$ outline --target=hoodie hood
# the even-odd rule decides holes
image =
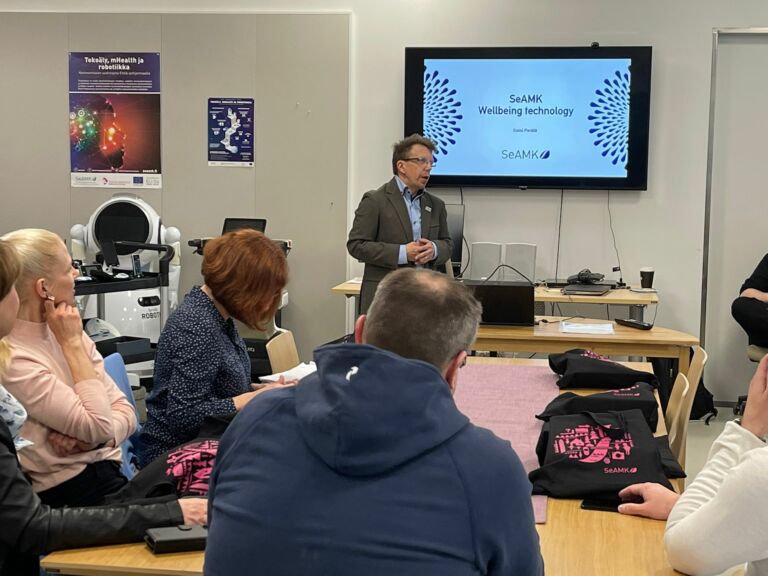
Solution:
[[[425,362],[408,359],[369,345],[340,344],[318,348],[314,355],[317,372],[301,380],[296,389],[296,409],[302,435],[308,446],[329,466],[341,474],[358,476],[382,474],[445,442],[469,423],[468,418],[458,411],[446,381],[435,367]]]

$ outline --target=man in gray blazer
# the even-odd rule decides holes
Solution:
[[[395,177],[379,188],[365,193],[355,213],[355,218],[348,237],[347,248],[351,256],[365,263],[358,313],[366,313],[380,281],[391,271],[404,266],[442,269],[450,257],[453,245],[448,229],[445,205],[443,201],[424,190],[435,162],[432,154],[436,147],[432,141],[416,133],[393,145],[392,167]]]

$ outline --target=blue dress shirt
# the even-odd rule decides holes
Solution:
[[[396,183],[403,197],[412,227],[413,239],[417,240],[422,237],[421,224],[421,200],[424,190],[420,190],[414,197],[410,190],[398,176],[395,176]],[[407,256],[406,245],[400,245],[398,261],[398,265],[404,265],[408,263]],[[433,248],[433,261],[437,256],[437,248],[435,243],[431,241]],[[420,267],[423,265],[417,264],[416,266]]]

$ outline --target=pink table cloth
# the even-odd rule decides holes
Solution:
[[[548,367],[501,365],[468,365],[460,371],[458,387],[455,396],[456,405],[476,425],[490,429],[498,436],[509,441],[521,460],[527,473],[539,467],[535,449],[542,424],[534,415],[542,412],[545,406],[559,394],[556,384],[557,376]],[[536,523],[546,522],[547,496],[532,496],[532,501]]]

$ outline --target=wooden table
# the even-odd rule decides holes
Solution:
[[[144,543],[129,544],[58,551],[48,555],[41,562],[42,568],[49,572],[80,576],[129,576],[144,575],[167,576],[202,576],[204,556],[203,552],[190,552],[156,555],[152,554]]]
[[[534,301],[553,304],[560,303],[587,304],[626,305],[630,307],[630,317],[642,321],[645,307],[652,304],[658,304],[659,300],[656,292],[636,292],[626,288],[612,290],[601,296],[589,295],[564,295],[560,288],[548,288],[544,286],[536,286],[534,293]],[[331,292],[343,295],[348,298],[358,298],[362,283],[348,280],[331,288]]]
[[[560,288],[549,288],[542,286],[537,286],[534,291],[534,297],[536,302],[559,303],[590,304],[601,304],[637,306],[645,306],[653,304],[658,304],[659,301],[657,292],[637,292],[627,288],[614,289],[610,290],[604,295],[569,295],[563,294]]]
[[[690,347],[698,344],[698,338],[689,334],[661,327],[655,326],[650,330],[640,330],[614,324],[614,334],[573,334],[561,332],[559,322],[565,318],[558,317],[541,317],[538,325],[531,327],[507,326],[481,326],[472,349],[483,350],[518,352],[562,352],[574,348],[584,348],[605,355],[659,357],[679,359],[679,372],[688,373]],[[569,319],[569,322],[590,323],[606,323],[611,321],[596,319]]]
[[[668,565],[663,545],[664,522],[606,512],[580,510],[580,500],[550,498],[548,502],[547,522],[536,526],[539,534],[546,573],[558,576],[666,576],[679,574]],[[200,552],[159,555],[153,555],[143,543],[122,545],[61,551],[46,556],[42,562],[43,568],[50,572],[80,576],[127,576],[144,575],[167,576],[202,576],[204,555]],[[547,360],[470,357],[467,363],[547,366]],[[636,369],[651,371],[650,363],[622,363]],[[666,434],[661,411],[657,434]],[[578,394],[593,392],[589,390],[577,390]]]
[[[581,500],[549,498],[547,504],[547,523],[537,525],[546,573],[559,576],[664,576],[681,574],[669,566],[663,544],[665,522],[608,512],[588,511],[580,509]],[[547,360],[529,359],[484,358],[470,357],[467,363],[473,363],[547,366]],[[643,362],[621,363],[638,370],[652,371],[650,364]],[[663,415],[659,407],[659,420],[656,435],[666,434]],[[572,390],[580,394],[594,393],[598,390]],[[682,483],[672,481],[678,490],[682,488]]]

